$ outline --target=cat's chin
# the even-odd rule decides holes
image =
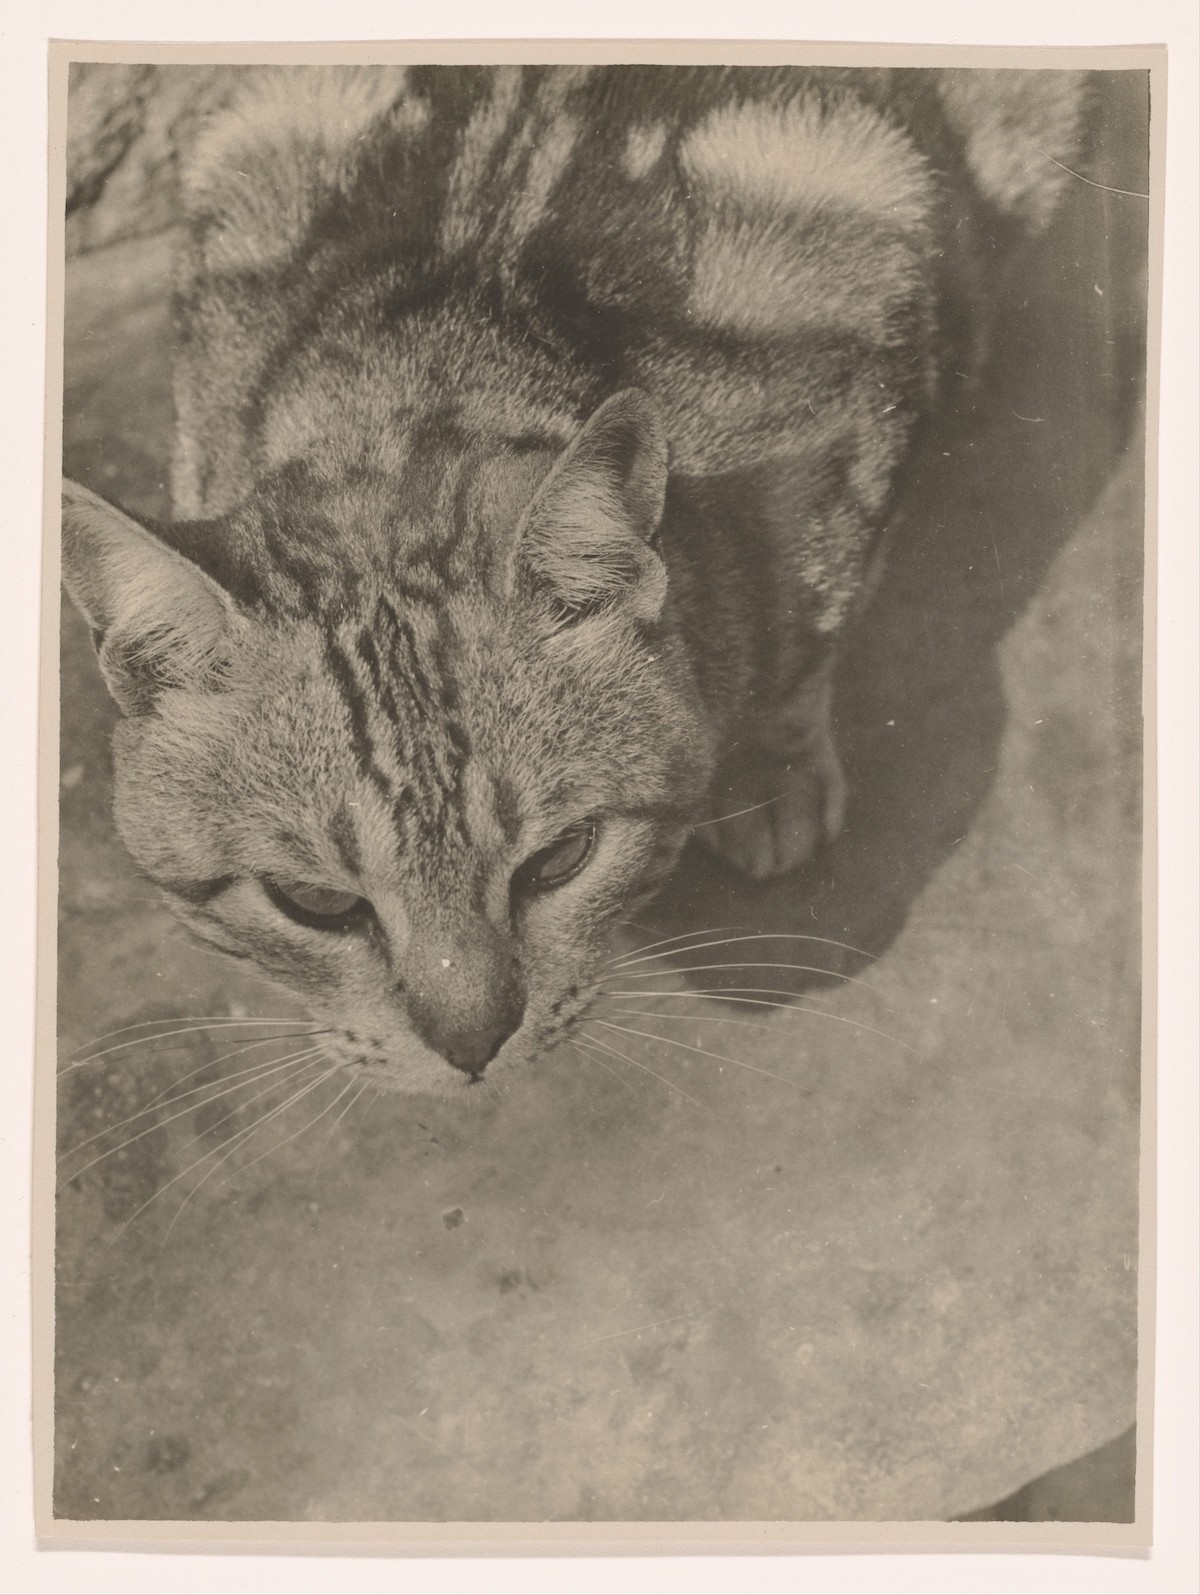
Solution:
[[[442,1082],[414,1082],[398,1075],[382,1076],[371,1075],[370,1080],[382,1095],[428,1101],[465,1103],[472,1107],[495,1099],[494,1094],[483,1089],[483,1080],[473,1082],[465,1078],[461,1087],[452,1079]]]
[[[469,1098],[473,1102],[493,1094],[485,1089],[490,1082],[482,1076],[471,1077],[447,1064],[442,1064],[440,1068],[411,1068],[374,1065],[354,1069],[355,1076],[384,1094],[459,1101]]]
[[[382,1063],[359,1064],[353,1068],[353,1075],[383,1095],[469,1103],[472,1108],[497,1101],[498,1089],[507,1093],[522,1073],[518,1062],[497,1061],[483,1075],[471,1076],[441,1060],[390,1064]]]

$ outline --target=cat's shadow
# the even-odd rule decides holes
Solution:
[[[691,846],[671,883],[639,923],[655,937],[684,936],[709,926],[828,937],[862,952],[826,945],[818,958],[795,959],[847,974],[886,951],[931,875],[968,833],[995,777],[1007,717],[997,649],[1127,453],[1140,454],[1147,209],[1144,200],[1080,184],[1073,187],[1057,222],[1010,274],[997,315],[993,367],[976,392],[955,391],[915,456],[900,495],[885,577],[847,639],[836,695],[836,732],[852,791],[846,825],[837,841],[804,869],[760,887],[744,880],[699,844]],[[824,981],[810,972],[772,967],[770,985],[797,993]],[[751,967],[764,957],[760,943],[741,941],[722,946],[721,961]],[[693,976],[694,983],[737,985],[738,974],[727,969]],[[761,968],[744,983],[762,985]]]

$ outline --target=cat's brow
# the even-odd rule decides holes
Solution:
[[[360,843],[352,812],[347,802],[343,800],[339,805],[329,825],[329,835],[338,853],[339,859],[350,874],[357,879],[362,874],[362,856]]]
[[[143,871],[149,881],[159,889],[177,897],[195,907],[201,907],[211,902],[230,888],[235,882],[236,876],[229,874],[205,880],[191,880],[153,875]]]

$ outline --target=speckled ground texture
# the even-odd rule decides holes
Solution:
[[[838,731],[854,792],[845,836],[807,872],[754,891],[697,852],[644,923],[643,940],[727,926],[834,938],[863,955],[796,941],[738,944],[687,963],[736,962],[735,980],[799,995],[790,1009],[724,1005],[698,994],[632,1004],[674,1019],[617,1019],[665,1039],[609,1034],[630,1061],[548,1057],[522,1086],[477,1108],[383,1098],[297,1134],[333,1091],[282,1112],[218,1167],[219,1146],[285,1097],[243,1092],[205,1107],[220,1078],[272,1053],[219,1061],[256,1032],[179,1034],[64,1074],[58,1142],[69,1150],[164,1092],[214,1084],[67,1158],[64,1176],[136,1130],[141,1137],[64,1183],[59,1200],[56,1513],[73,1519],[480,1520],[940,1519],[972,1513],[1125,1432],[1134,1418],[1139,1050],[1143,203],[1078,182],[1053,230],[1015,271],[1001,314],[995,375],[978,394],[961,393],[907,479],[888,577],[854,634],[837,701]],[[174,1015],[284,1015],[279,998],[191,948],[125,859],[108,820],[110,710],[82,623],[63,612],[60,1011],[63,1062],[82,1056],[101,1032]],[[81,256],[67,277],[66,469],[134,509],[163,515],[170,430],[169,236],[160,233]],[[1137,84],[1102,105],[1090,170],[1118,188],[1146,187]],[[820,964],[855,981],[754,966],[753,959]],[[1075,1515],[1118,1514],[1099,1486]],[[665,970],[647,988],[688,990]]]

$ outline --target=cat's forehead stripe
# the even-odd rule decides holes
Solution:
[[[384,811],[389,854],[411,851],[417,830],[443,854],[446,848],[469,850],[473,842],[472,812],[478,825],[483,809],[464,802],[464,782],[473,751],[471,732],[460,718],[455,663],[462,642],[444,607],[419,606],[404,613],[388,595],[379,595],[366,621],[327,630],[323,645],[331,679],[344,706],[354,760],[359,775],[368,781]],[[360,869],[363,864],[361,817],[341,814],[341,838],[330,837],[349,867]]]
[[[331,674],[346,707],[354,752],[360,773],[369,780],[389,803],[394,802],[397,795],[395,785],[381,767],[376,757],[376,750],[368,728],[368,698],[360,687],[349,659],[335,636],[330,631],[325,640],[325,655]]]
[[[489,448],[462,419],[458,407],[449,401],[430,416],[395,416],[389,441],[390,471],[344,461],[345,441],[340,432],[312,445],[304,459],[285,462],[271,473],[264,491],[238,513],[236,528],[243,559],[243,597],[265,594],[269,608],[286,615],[318,617],[369,602],[372,569],[386,585],[398,611],[421,605],[437,606],[480,583],[481,541],[513,528],[540,474],[532,453],[553,454],[553,442],[542,433],[520,433]],[[358,561],[337,556],[347,539],[361,552]]]

